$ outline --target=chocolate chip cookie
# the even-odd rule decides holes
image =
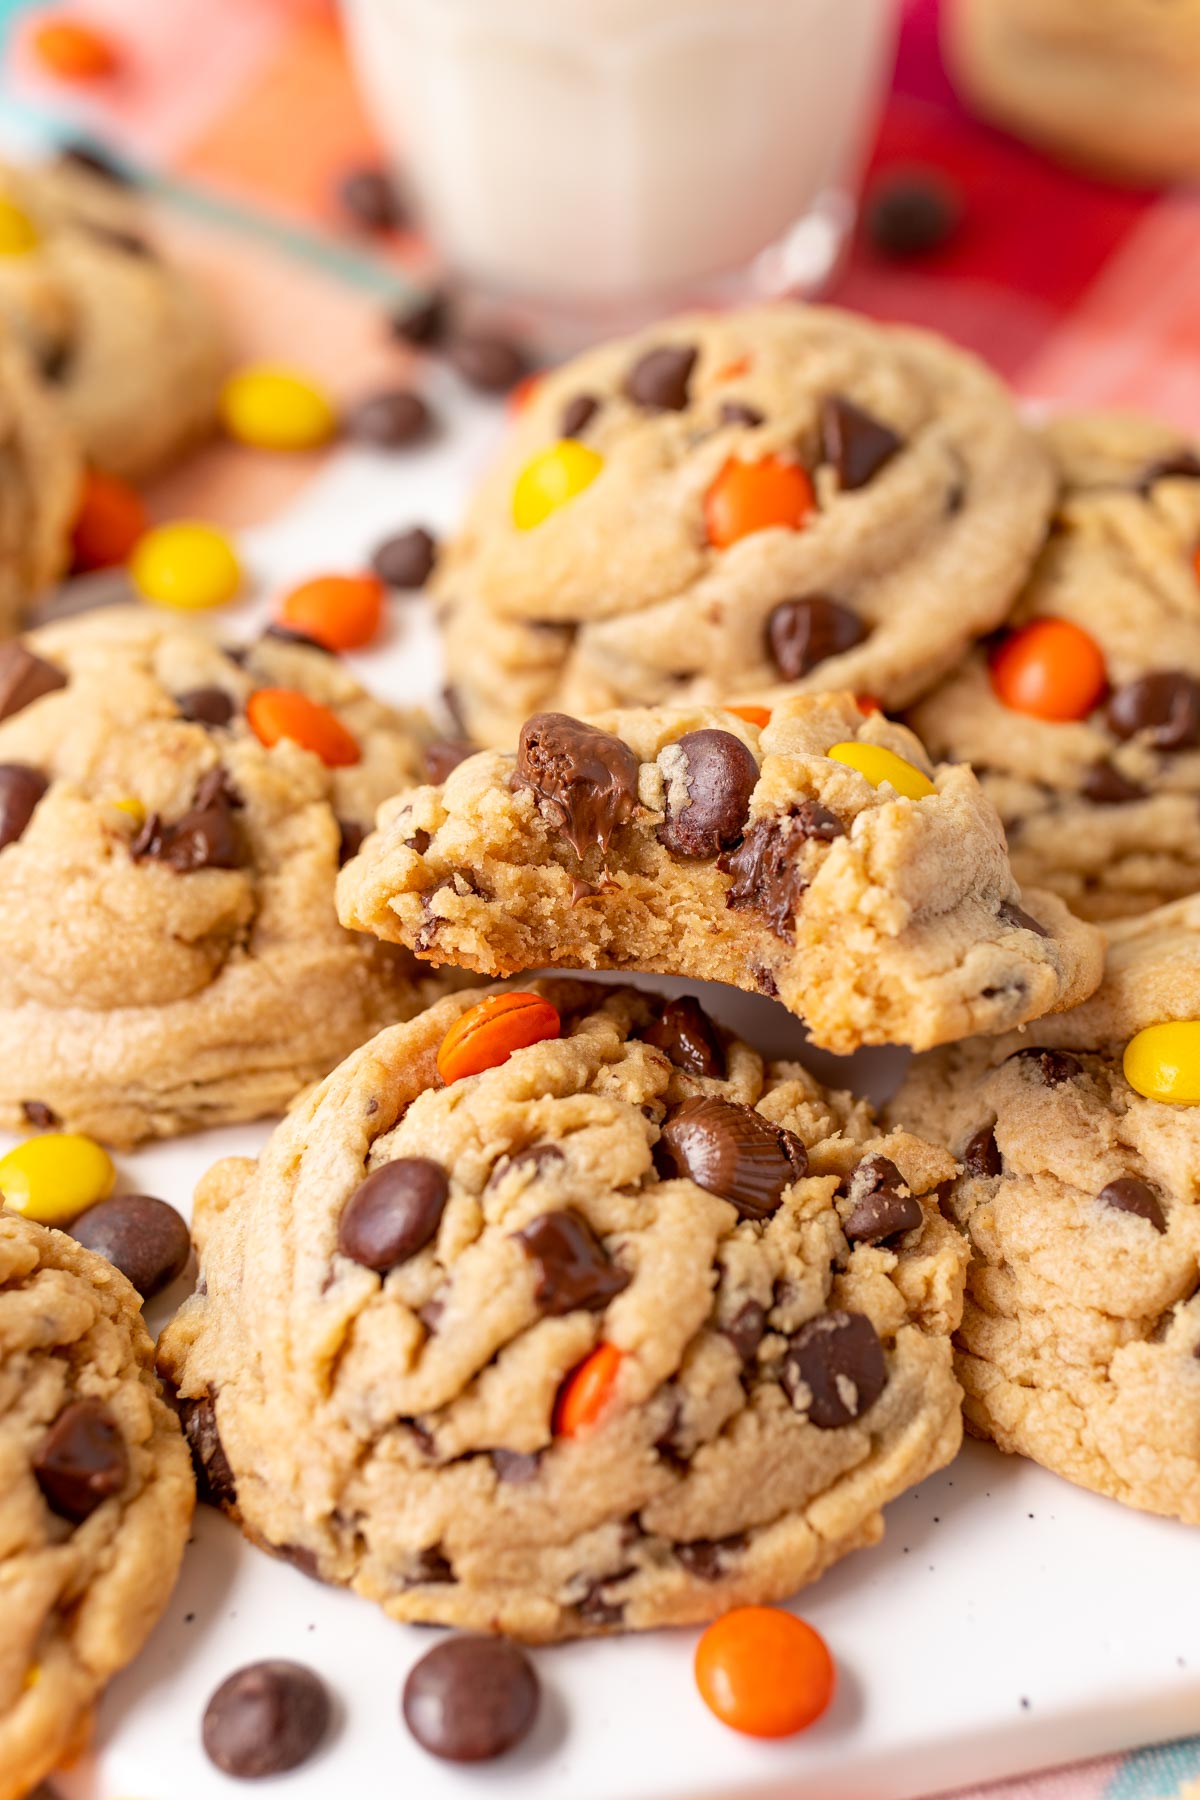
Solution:
[[[62,573],[68,559],[70,531],[76,509],[80,469],[74,438],[61,411],[35,377],[20,346],[7,337],[0,326],[0,638],[18,629],[28,603]]]
[[[910,720],[935,755],[970,760],[1006,825],[1013,868],[1019,880],[1054,889],[1083,917],[1102,918],[1134,913],[1200,887],[1200,448],[1167,425],[1133,417],[1086,417],[1059,421],[1046,432],[1064,483],[1051,535],[1004,635],[990,650],[976,649],[957,672],[913,710]],[[1086,658],[1096,673],[1048,717],[1042,693],[1014,696],[1029,712],[1005,702],[1004,655],[1038,655],[1036,636],[1051,621],[1066,624],[1075,674]]]
[[[43,1777],[84,1744],[94,1703],[107,1680],[137,1654],[170,1596],[187,1538],[195,1499],[192,1471],[178,1421],[158,1393],[151,1340],[141,1319],[139,1295],[111,1265],[66,1237],[0,1208],[0,1639],[0,1800],[21,1800]]]
[[[442,784],[400,794],[381,810],[378,830],[339,878],[342,921],[408,947],[421,957],[499,975],[548,965],[648,970],[724,982],[777,997],[806,1021],[815,1042],[838,1052],[881,1041],[927,1046],[975,1031],[1000,1031],[1085,997],[1100,977],[1101,939],[1049,894],[1020,891],[1010,870],[998,819],[968,767],[932,767],[915,736],[843,695],[811,695],[783,701],[762,730],[732,713],[705,708],[625,711],[584,722],[554,713],[536,715],[523,726],[517,755],[485,751],[459,764]]]
[[[917,1059],[888,1115],[942,1141],[962,1165],[944,1205],[969,1238],[973,1255],[957,1360],[969,1428],[1077,1483],[1136,1507],[1200,1523],[1200,1303],[1195,1287],[1200,1231],[1200,900],[1193,897],[1113,926],[1105,981],[1084,1006],[1038,1025],[1028,1036],[965,1043]]]
[[[386,794],[419,778],[418,721],[369,697],[335,658],[311,645],[269,634],[242,650],[225,652],[198,631],[158,613],[130,607],[60,622],[0,648],[0,1122],[11,1127],[45,1115],[118,1144],[274,1112],[376,1029],[424,1004],[410,957],[343,932],[334,913],[334,884],[340,857]],[[355,759],[335,768],[286,738],[269,748],[252,730],[245,707],[257,690],[284,688],[333,715]]]
[[[438,591],[447,610],[449,672],[471,736],[510,749],[526,715],[549,705],[577,714],[629,705],[718,703],[808,689],[855,689],[896,708],[916,697],[1003,617],[1042,538],[1053,494],[1047,460],[998,382],[976,361],[935,336],[880,325],[834,310],[785,305],[714,316],[687,316],[593,351],[544,380],[522,413],[507,448],[479,491],[460,536],[439,561]]]
[[[160,254],[149,235],[145,208],[130,191],[93,170],[67,160],[38,166],[0,165],[0,202],[16,222],[13,249],[0,258],[0,314],[51,388],[91,462],[131,479],[150,475],[207,434],[215,425],[219,390],[227,358],[224,331],[206,294],[188,273]]]
[[[572,981],[537,982],[541,1039],[510,1051],[479,991],[452,996],[361,1048],[287,1116],[258,1160],[227,1159],[201,1183],[196,1218],[205,1290],[187,1301],[159,1343],[210,1495],[253,1537],[326,1581],[355,1588],[399,1619],[460,1625],[540,1640],[703,1620],[741,1602],[779,1600],[882,1531],[881,1506],[956,1453],[961,1427],[948,1338],[959,1317],[965,1245],[939,1213],[932,1190],[953,1171],[951,1158],[903,1131],[881,1136],[865,1103],[824,1091],[798,1064],[771,1065],[715,1024],[694,1001]],[[452,1026],[468,1034],[478,1019],[476,1072],[457,1080],[442,1047]]]

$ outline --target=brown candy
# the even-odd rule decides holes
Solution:
[[[642,355],[629,371],[624,386],[625,395],[636,404],[651,410],[683,410],[689,402],[691,377],[698,355],[696,348],[690,345],[664,345],[651,350]]]
[[[528,370],[526,355],[512,340],[495,334],[472,333],[456,335],[449,344],[447,354],[452,365],[467,384],[483,392],[496,394],[509,392]]]
[[[781,675],[787,680],[799,679],[824,660],[847,651],[863,641],[868,634],[861,620],[850,610],[823,596],[814,596],[784,601],[775,606],[768,617],[766,631],[769,650]]]
[[[561,437],[565,439],[574,439],[579,438],[600,409],[600,401],[591,395],[582,392],[569,400],[563,408],[559,428]]]
[[[530,789],[550,812],[579,858],[594,844],[606,855],[615,828],[631,819],[638,804],[638,758],[620,738],[561,713],[544,712],[527,719],[520,733],[516,768],[510,782],[512,790]]]
[[[85,1211],[74,1222],[71,1233],[77,1241],[114,1264],[144,1299],[152,1297],[178,1277],[187,1265],[191,1248],[188,1227],[179,1213],[165,1202],[148,1195],[117,1195]]]
[[[781,1371],[781,1383],[798,1411],[805,1413],[810,1423],[823,1430],[838,1429],[862,1417],[876,1402],[886,1387],[888,1376],[882,1345],[870,1320],[861,1313],[833,1310],[808,1321],[789,1341]]]
[[[226,1774],[245,1779],[280,1774],[299,1766],[315,1752],[330,1725],[331,1713],[330,1697],[323,1681],[310,1669],[290,1661],[276,1660],[251,1664],[235,1672],[218,1687],[207,1704],[202,1723],[202,1742],[209,1759]]]
[[[994,1128],[985,1125],[968,1140],[962,1153],[962,1159],[967,1176],[977,1178],[996,1178],[1002,1173],[1002,1161],[995,1138]]]
[[[727,908],[759,911],[775,934],[787,943],[794,940],[794,919],[807,883],[796,859],[807,841],[830,842],[845,834],[841,821],[815,799],[801,802],[790,815],[780,820],[761,819],[749,828],[740,847],[721,855],[716,867],[733,878],[726,896]]]
[[[899,1191],[907,1185],[899,1169],[890,1159],[880,1154],[873,1154],[863,1159],[851,1173],[847,1185],[850,1209],[843,1219],[843,1231],[850,1242],[878,1243],[913,1230],[923,1223],[924,1215],[919,1201],[909,1193]]]
[[[864,487],[903,446],[903,440],[888,426],[844,396],[831,394],[822,402],[820,410],[820,439],[822,460],[833,466],[841,491],[852,491]]]
[[[512,1748],[531,1730],[539,1707],[539,1684],[531,1662],[517,1645],[501,1637],[454,1636],[429,1651],[411,1669],[404,1685],[402,1705],[404,1719],[415,1740],[429,1753],[451,1762],[469,1763],[491,1760]]]
[[[233,816],[241,803],[223,768],[209,771],[198,784],[191,809],[174,822],[164,822],[157,813],[149,816],[129,847],[134,860],[156,861],[181,874],[212,868],[230,870],[241,867],[244,859]]]
[[[15,640],[0,645],[0,721],[9,718],[43,696],[66,687],[68,679],[55,665],[37,656],[21,643]]]
[[[1180,671],[1156,671],[1120,687],[1111,696],[1105,709],[1108,728],[1122,741],[1141,735],[1153,747],[1163,750],[1176,750],[1194,747],[1200,742],[1200,683]]]
[[[106,1406],[96,1398],[85,1398],[68,1403],[47,1432],[32,1461],[33,1474],[50,1509],[75,1524],[87,1519],[105,1500],[121,1492],[130,1474],[128,1451],[116,1423]]]
[[[429,407],[419,394],[408,388],[392,388],[368,396],[349,409],[345,418],[345,431],[351,439],[374,447],[387,449],[400,448],[419,441],[431,431],[433,420]]]
[[[546,1316],[561,1316],[576,1310],[601,1310],[628,1285],[631,1276],[613,1262],[585,1219],[569,1210],[557,1210],[540,1215],[515,1234],[540,1271],[534,1299]]]
[[[785,1188],[806,1175],[808,1154],[801,1140],[748,1106],[707,1095],[686,1100],[673,1110],[663,1125],[657,1152],[670,1174],[691,1179],[698,1186],[731,1202],[742,1217],[757,1220],[768,1218],[779,1206]]]
[[[886,258],[902,259],[924,255],[942,247],[953,236],[961,220],[963,207],[960,193],[938,170],[905,172],[881,177],[871,191],[865,210],[865,231],[871,246]]]
[[[668,791],[664,820],[658,831],[659,840],[673,855],[691,858],[710,858],[742,841],[751,797],[759,776],[758,762],[743,741],[730,732],[709,728],[683,734],[675,743],[686,764],[687,803],[676,812]]]
[[[665,1002],[652,1024],[641,1033],[642,1040],[664,1051],[673,1065],[689,1074],[714,1079],[723,1079],[726,1072],[725,1056],[713,1023],[695,998],[685,995]]]
[[[1167,1222],[1160,1203],[1152,1188],[1146,1182],[1134,1177],[1124,1177],[1107,1184],[1097,1196],[1099,1203],[1114,1210],[1132,1215],[1145,1221],[1159,1234],[1166,1234]]]
[[[339,1220],[338,1249],[353,1261],[382,1274],[418,1253],[436,1234],[449,1193],[448,1177],[442,1165],[430,1159],[410,1156],[386,1163],[368,1175],[348,1200]]]
[[[427,529],[417,526],[389,537],[376,548],[371,557],[371,569],[386,585],[400,589],[419,590],[425,586],[436,565],[438,545],[435,537]]]
[[[20,839],[28,825],[38,804],[45,794],[49,785],[45,775],[26,764],[0,764],[0,850]]]
[[[235,713],[235,702],[225,690],[216,686],[206,686],[182,692],[174,698],[180,718],[209,727],[221,727],[230,723]]]

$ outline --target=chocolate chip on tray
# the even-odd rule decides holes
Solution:
[[[468,1763],[490,1760],[510,1750],[527,1735],[536,1718],[539,1702],[539,1682],[530,1660],[518,1646],[504,1638],[464,1635],[448,1638],[426,1654],[411,1668],[404,1686],[402,1702],[403,1718],[416,1741],[431,1754],[448,1761]]]
[[[258,1779],[296,1769],[315,1752],[330,1725],[331,1711],[330,1695],[323,1681],[308,1667],[285,1660],[268,1660],[241,1667],[220,1684],[208,1702],[202,1722],[202,1741],[207,1756],[222,1772],[242,1779]]]

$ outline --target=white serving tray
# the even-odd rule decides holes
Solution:
[[[403,1678],[435,1634],[390,1622],[366,1602],[325,1587],[247,1546],[228,1522],[201,1508],[180,1586],[147,1650],[104,1698],[92,1753],[54,1783],[64,1800],[220,1800],[247,1789],[216,1772],[201,1752],[198,1727],[208,1694],[236,1666],[263,1657],[294,1657],[321,1671],[338,1700],[338,1723],[325,1747],[305,1768],[267,1784],[289,1800],[330,1800],[336,1793],[392,1800],[784,1800],[895,1800],[1184,1734],[1200,1726],[1200,1532],[1131,1513],[976,1444],[953,1467],[893,1504],[883,1545],[841,1563],[797,1604],[828,1640],[840,1669],[837,1699],[820,1724],[790,1743],[758,1744],[724,1729],[703,1707],[692,1681],[693,1630],[594,1641],[535,1653],[545,1698],[536,1732],[517,1753],[492,1766],[461,1770],[426,1757],[406,1732],[398,1709]],[[429,450],[390,457],[340,451],[292,513],[244,542],[258,592],[220,621],[231,637],[250,634],[279,586],[314,572],[356,567],[380,536],[414,522],[449,528],[498,428],[499,408],[467,399],[431,370],[433,397],[449,427]],[[424,602],[399,599],[385,643],[353,660],[366,680],[396,700],[433,699],[441,685],[436,639]],[[186,1211],[196,1179],[218,1155],[257,1150],[269,1125],[205,1133],[120,1158],[123,1187],[162,1196]],[[776,1004],[710,988],[704,1003],[772,1055],[803,1051],[802,1031]],[[880,1083],[880,1057],[867,1055],[866,1086]],[[170,1305],[157,1302],[150,1323],[160,1325]]]

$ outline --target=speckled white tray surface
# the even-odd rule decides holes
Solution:
[[[217,1773],[200,1750],[199,1723],[208,1694],[237,1665],[266,1656],[296,1657],[320,1671],[338,1699],[337,1725],[319,1754],[300,1771],[264,1784],[290,1800],[328,1800],[336,1793],[403,1800],[461,1800],[468,1795],[554,1800],[897,1800],[1187,1733],[1200,1722],[1200,1532],[1123,1511],[986,1447],[970,1444],[954,1467],[893,1503],[884,1544],[841,1563],[797,1604],[828,1640],[840,1668],[837,1700],[819,1725],[789,1743],[759,1744],[730,1733],[705,1711],[691,1680],[694,1631],[608,1639],[535,1653],[545,1699],[537,1729],[519,1752],[489,1767],[461,1770],[428,1758],[405,1732],[398,1706],[404,1674],[433,1641],[433,1633],[392,1623],[363,1600],[324,1587],[247,1546],[228,1522],[201,1508],[181,1583],[145,1653],[110,1689],[101,1707],[93,1752],[55,1785],[64,1800],[211,1800],[249,1790]],[[387,457],[340,451],[292,513],[244,540],[256,594],[219,623],[231,637],[251,634],[279,587],[312,573],[357,566],[379,538],[412,522],[448,529],[497,432],[499,409],[464,397],[432,370],[431,392],[449,427],[426,452]],[[393,699],[432,699],[441,684],[436,639],[424,602],[396,600],[386,641],[355,659],[364,679]],[[121,1158],[122,1186],[162,1196],[187,1211],[195,1180],[218,1155],[257,1150],[269,1126],[206,1133]],[[703,1001],[766,1050],[795,1053],[803,1041],[798,1025],[771,1003],[712,988]],[[150,1321],[158,1326],[170,1308],[158,1302]]]

